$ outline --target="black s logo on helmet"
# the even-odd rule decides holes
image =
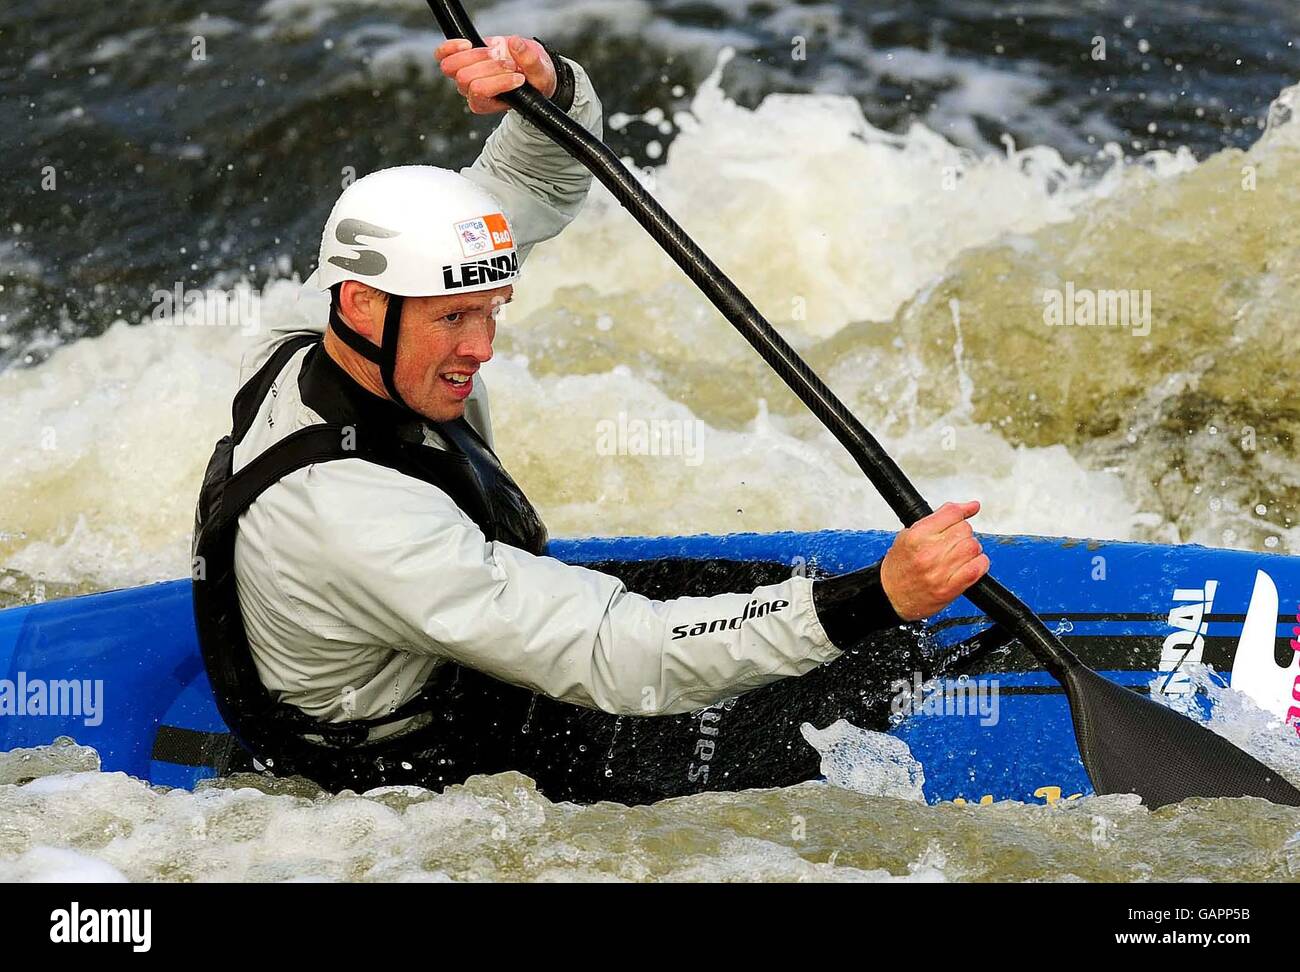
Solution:
[[[373,276],[383,273],[387,267],[388,261],[382,253],[367,249],[357,238],[363,236],[383,239],[401,235],[397,232],[357,219],[347,218],[340,221],[335,232],[336,239],[344,245],[356,248],[359,252],[357,257],[332,256],[326,261],[351,273],[363,276]]]

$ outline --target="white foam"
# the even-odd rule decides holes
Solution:
[[[713,74],[699,87],[688,112],[674,118],[680,131],[653,177],[657,197],[769,318],[795,333],[824,338],[851,321],[889,319],[958,254],[1010,233],[1027,233],[1070,218],[1105,188],[1043,146],[978,159],[918,124],[902,137],[871,127],[854,98],[828,95],[770,95],[753,111],[739,106],[723,92],[722,78],[732,52],[724,51]],[[609,296],[631,290],[647,295],[679,279],[679,272],[599,184],[581,218],[536,261],[545,267],[543,284],[532,278],[523,310],[549,300],[561,286],[584,283]],[[687,292],[679,298],[692,304],[701,299]]]
[[[99,883],[125,883],[128,879],[121,871],[104,861],[72,849],[37,845],[10,861],[0,861],[0,883],[49,883],[72,884]]]
[[[498,341],[503,353],[486,371],[501,454],[560,535],[891,526],[895,520],[835,443],[801,412],[769,414],[766,398],[775,388],[753,354],[600,188],[568,232],[536,250]],[[889,319],[937,279],[952,259],[997,238],[1069,220],[1099,194],[1118,192],[1115,183],[1093,183],[1045,148],[976,159],[918,126],[903,137],[872,129],[850,98],[775,95],[751,112],[728,99],[720,86],[726,58],[696,95],[655,181],[659,196],[795,343],[813,352],[852,321]],[[0,373],[0,386],[14,418],[0,433],[0,445],[11,460],[0,472],[4,566],[41,579],[96,586],[133,584],[186,574],[193,501],[211,444],[226,430],[238,361],[249,337],[236,329],[160,326],[152,321],[140,327],[118,322],[103,335],[61,348],[41,367]],[[963,447],[950,453],[933,448],[939,425],[916,409],[914,395],[927,378],[921,372],[872,427],[935,501],[976,496],[985,501],[981,529],[1127,537],[1146,522],[1114,474],[1088,471],[1062,448],[1015,449],[962,414],[947,417]],[[696,466],[678,457],[597,456],[596,426],[619,415],[700,423],[706,449]],[[899,372],[887,355],[863,368],[839,353],[827,375],[868,418],[873,414],[872,375]],[[296,281],[274,281],[260,295],[263,327],[298,315]],[[951,192],[940,186],[953,165],[965,173]],[[726,383],[727,373],[761,378]]]

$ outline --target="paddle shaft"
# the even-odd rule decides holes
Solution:
[[[522,87],[499,96],[593,173],[724,315],[793,392],[845,448],[906,527],[931,513],[933,509],[872,435],[722,271],[631,174],[611,149],[554,105],[527,82]],[[1011,591],[987,574],[964,594],[987,615],[1015,633],[1056,678],[1080,662]],[[447,38],[463,38],[478,46],[487,46],[457,0],[427,0]]]

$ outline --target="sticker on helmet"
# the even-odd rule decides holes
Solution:
[[[442,267],[444,287],[449,290],[498,282],[507,283],[518,274],[518,257],[516,252],[501,255],[458,265],[447,265]]]
[[[455,223],[455,228],[464,256],[470,257],[493,251],[512,248],[513,242],[508,223],[502,214],[496,213]]]
[[[367,249],[367,245],[361,242],[359,238],[363,236],[384,239],[401,235],[398,231],[388,229],[359,219],[346,218],[339,221],[335,233],[336,239],[343,244],[354,248],[358,251],[356,256],[332,255],[326,262],[339,267],[351,273],[367,276],[377,276],[387,270],[388,260],[381,252]]]

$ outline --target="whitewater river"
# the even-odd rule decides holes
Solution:
[[[587,66],[605,103],[607,137],[662,201],[868,425],[932,500],[980,498],[982,531],[1194,543],[1300,555],[1300,118],[1300,13],[1292,0],[1037,3],[592,0],[546,3],[470,4],[482,31],[536,34]],[[152,317],[154,291],[193,286],[258,301],[260,328],[320,310],[298,287],[314,264],[320,226],[346,173],[406,162],[467,165],[492,122],[468,117],[432,64],[439,37],[421,0],[293,0],[94,4],[30,0],[0,12],[0,397],[0,605],[16,604],[186,575],[194,499],[211,444],[224,432],[248,327],[186,327]],[[785,790],[697,796],[640,808],[552,804],[520,775],[478,778],[442,794],[411,790],[331,797],[301,783],[239,777],[193,791],[157,789],[99,768],[95,753],[71,744],[0,755],[0,879],[745,880],[1300,880],[1300,811],[1241,801],[1197,801],[1151,813],[1123,795],[1043,805],[936,806],[814,782]],[[604,190],[597,186],[577,222],[529,258],[487,369],[499,453],[558,536],[887,528],[896,523],[857,469]],[[1150,318],[1112,327],[1044,327],[1044,293],[1067,285],[1149,292]],[[696,446],[673,456],[601,455],[597,436],[621,417],[677,420]],[[1300,744],[1282,755],[1286,772],[1300,778]]]

